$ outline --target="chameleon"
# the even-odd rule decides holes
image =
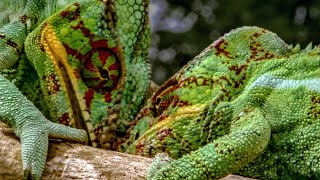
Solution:
[[[1,12],[0,37],[0,120],[9,125],[20,139],[22,148],[21,153],[24,177],[35,179],[40,179],[45,165],[49,138],[58,138],[85,143],[97,147],[107,149],[114,149],[118,142],[117,136],[122,137],[126,134],[126,130],[142,105],[150,83],[150,66],[147,59],[148,52],[150,28],[147,14],[149,1],[135,0],[54,0],[50,1],[42,0],[5,0],[0,3]]]
[[[136,122],[128,131],[129,140],[122,145],[126,151],[141,155],[155,157],[148,174],[148,179],[218,179],[230,174],[235,174],[260,179],[320,179],[320,137],[319,133],[320,127],[320,76],[320,45],[313,47],[310,43],[305,49],[301,50],[299,45],[294,47],[286,43],[274,33],[262,28],[245,26],[231,31],[214,42],[162,85],[159,90],[155,92],[137,116]]]
[[[304,50],[287,44],[274,33],[260,27],[242,27],[231,31],[217,40],[202,52],[162,85],[150,98],[146,98],[147,90],[150,84],[150,67],[147,61],[147,50],[149,46],[148,1],[136,0],[100,1],[55,1],[47,4],[43,1],[29,0],[25,2],[8,3],[2,9],[22,9],[11,16],[1,17],[4,25],[0,30],[0,68],[2,72],[0,78],[0,93],[6,95],[0,97],[0,119],[12,128],[21,141],[24,176],[40,179],[45,162],[48,143],[48,136],[86,143],[96,147],[151,157],[156,156],[148,174],[148,179],[218,179],[231,173],[261,179],[302,179],[319,178],[320,169],[319,165],[319,124],[320,80],[317,75],[320,63],[320,47],[309,45]]]

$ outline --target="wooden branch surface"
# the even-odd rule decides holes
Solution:
[[[50,142],[46,166],[43,175],[42,179],[48,180],[55,179],[61,179],[65,180],[74,179],[88,179],[92,180],[103,179],[117,180],[140,179],[146,179],[147,169],[151,163],[152,159],[139,156],[126,154],[117,152],[100,149],[75,143],[59,141],[51,141]],[[22,168],[20,150],[20,144],[18,138],[13,133],[9,127],[0,122],[0,179],[11,180],[22,179]],[[222,180],[250,180],[250,178],[245,178],[238,176],[230,175]]]

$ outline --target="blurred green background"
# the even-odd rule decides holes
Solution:
[[[319,44],[320,40],[320,0],[266,0],[264,1],[254,0],[191,0],[187,1],[177,0],[151,0],[150,10],[152,31],[152,45],[150,49],[150,61],[153,69],[152,78],[157,84],[161,84],[170,77],[195,56],[215,40],[232,29],[246,25],[253,25],[265,28],[274,32],[289,44],[295,44],[299,43],[304,48],[310,41],[314,44]]]

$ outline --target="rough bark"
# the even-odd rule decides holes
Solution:
[[[119,180],[124,179],[124,180],[131,179],[145,179],[147,170],[152,160],[149,158],[104,150],[70,142],[54,141],[50,141],[48,156],[46,165],[42,179],[90,179],[94,180],[99,179],[115,179]],[[20,145],[19,141],[8,127],[2,123],[0,123],[0,179],[4,179],[8,180],[13,179],[22,179],[22,168],[20,150]],[[223,180],[249,180],[249,178],[245,178],[238,176],[232,176],[225,177]]]
[[[148,166],[151,162],[151,159],[139,156],[137,156],[100,149],[87,146],[75,143],[58,141],[54,141],[50,141],[48,156],[46,166],[43,175],[43,179],[120,179],[145,179]],[[0,179],[22,179],[22,168],[20,150],[20,145],[19,141],[8,127],[1,123],[0,126],[0,162],[1,166],[0,171]]]

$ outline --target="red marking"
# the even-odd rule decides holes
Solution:
[[[107,81],[103,80],[102,79],[99,83],[98,81],[98,85],[97,83],[93,88],[97,90],[98,89],[102,89]],[[106,88],[108,88],[107,86]]]
[[[93,49],[102,48],[108,48],[108,41],[106,40],[97,40],[99,41],[95,41],[91,43]]]
[[[189,105],[189,103],[185,101],[180,100],[179,96],[174,96],[172,103],[171,103],[173,107],[183,107]]]
[[[89,44],[91,44],[93,49],[106,49],[111,50],[112,53],[116,54],[118,51],[116,47],[112,48],[111,49],[108,45],[108,41],[106,40],[102,40],[92,41],[91,39],[91,43]]]
[[[158,117],[158,122],[159,122],[167,118],[168,116],[168,114],[164,113],[162,114]],[[152,125],[149,125],[150,128],[153,124],[150,124]],[[151,122],[151,121],[150,120],[150,122]]]
[[[172,136],[172,132],[171,134],[172,129],[164,129],[162,130],[157,133],[157,137],[160,141],[164,140],[165,137]]]
[[[80,60],[83,60],[87,57],[83,55],[80,54],[82,53],[78,53],[80,52],[71,48],[66,44],[63,44],[65,48],[68,55],[72,55],[73,56]]]
[[[155,102],[157,97],[161,95],[159,94],[162,94],[163,90],[164,92],[169,86],[171,90],[171,92],[172,92],[179,87],[178,81],[176,80],[176,76],[175,76],[171,78],[164,83],[155,93],[152,98],[152,101]]]
[[[80,21],[78,25],[79,26],[73,27],[79,29],[80,29],[85,36],[88,37],[92,36],[91,31],[88,29],[84,27],[83,21]]]
[[[92,71],[97,71],[95,67],[92,63],[92,60],[91,59],[87,59],[84,63],[85,64],[83,64],[86,69]]]
[[[90,89],[89,88],[87,92],[85,92],[85,96],[83,98],[86,102],[86,108],[89,109],[90,109],[90,105],[92,100],[94,96],[94,90]]]
[[[263,34],[261,33],[256,32],[252,35],[257,38]]]
[[[222,54],[227,57],[230,58],[232,58],[230,52],[229,52],[226,50],[227,48],[228,43],[222,38],[219,38],[216,42],[215,40],[214,46],[217,52],[216,53],[217,57],[218,56]],[[225,45],[224,46],[224,47],[221,46]]]
[[[269,52],[265,52],[265,51],[261,46],[261,44],[254,42],[250,45],[251,56],[250,54],[250,59],[254,60],[255,61],[261,61],[266,59],[270,59],[274,57],[275,55]]]
[[[102,50],[98,51],[99,55],[99,58],[102,63],[102,65],[105,65],[106,62],[109,57],[113,55],[108,51],[100,51]]]
[[[55,94],[59,91],[60,87],[59,82],[60,81],[56,80],[56,75],[52,74],[48,75],[50,76],[45,76],[44,78],[47,83],[47,86],[50,87],[48,93],[50,95]]]
[[[67,11],[63,11],[59,14],[64,18],[67,17],[70,13],[70,11],[66,10]]]
[[[109,66],[109,70],[119,70],[119,65],[116,63],[113,64]]]
[[[59,123],[64,125],[69,126],[70,120],[69,114],[68,113],[64,113],[59,119]]]
[[[114,75],[111,75],[110,78],[112,79],[113,83],[114,84],[116,84],[114,83],[118,81],[118,76]]]
[[[54,81],[53,90],[54,93],[57,93],[59,91],[60,87],[60,86],[57,82],[59,81]]]
[[[110,93],[106,93],[104,96],[105,102],[111,102],[112,100],[111,94]]]
[[[246,71],[247,67],[247,66],[245,63],[244,65],[238,66],[236,65],[228,67],[229,70],[231,71],[235,71],[235,74],[238,75],[243,71]]]
[[[80,16],[80,4],[78,3],[73,3],[74,6],[77,6],[77,9],[74,11],[69,8],[61,12],[60,15],[61,16],[64,18],[66,18],[70,21],[72,21],[76,19]]]

